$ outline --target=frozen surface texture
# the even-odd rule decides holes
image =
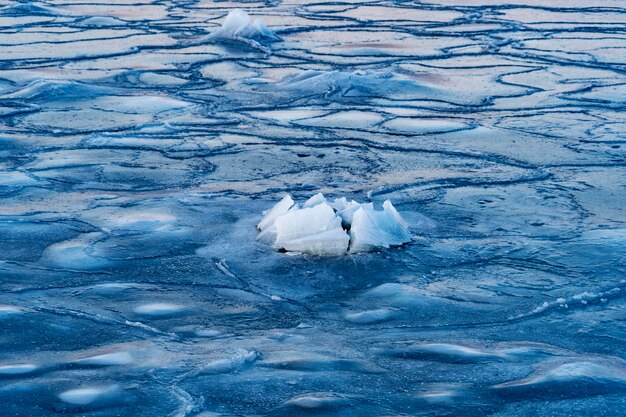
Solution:
[[[372,203],[359,203],[353,200],[349,202],[343,197],[329,204],[322,193],[318,193],[304,202],[301,207],[294,203],[291,196],[287,195],[271,209],[267,211],[257,227],[260,231],[257,240],[263,241],[281,250],[317,255],[345,255],[349,249],[351,253],[368,252],[393,246],[398,246],[411,241],[408,225],[387,199],[383,204],[383,211],[375,210]]]
[[[626,191],[626,6],[623,0],[542,0],[312,1],[1,0],[0,11],[0,415],[38,417],[381,416],[616,417],[626,410]],[[385,228],[395,212],[370,213],[389,198],[411,228],[413,242],[400,248],[350,256],[290,256],[271,247],[279,239],[293,249],[351,251],[344,232],[350,225],[356,244],[368,247],[384,239],[403,239],[403,230]],[[259,216],[288,193],[300,202],[323,193],[298,207],[315,212],[315,222],[292,215],[298,235],[277,227],[257,241]],[[266,223],[289,211],[294,203],[286,200]]]

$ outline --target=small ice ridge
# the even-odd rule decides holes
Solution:
[[[340,408],[349,404],[349,400],[346,396],[330,392],[314,392],[293,397],[285,402],[287,406],[304,410],[330,410]]]
[[[124,351],[119,352],[113,352],[96,355],[83,358],[76,361],[77,364],[85,365],[98,366],[126,365],[132,363],[133,359],[132,355],[128,352]]]
[[[110,385],[112,386],[98,387],[86,387],[68,390],[59,394],[59,399],[68,404],[83,406],[90,405],[97,402],[100,402],[113,396],[118,390],[118,385]]]
[[[264,213],[265,215],[256,227],[261,231],[256,239],[264,242],[279,250],[326,256],[336,256],[351,253],[367,252],[402,245],[411,241],[408,226],[389,200],[384,201],[381,210],[375,210],[373,203],[360,203],[342,198],[330,202],[320,192],[301,204],[296,204],[288,194],[270,210]]]
[[[184,313],[188,310],[185,306],[169,303],[148,303],[136,307],[133,311],[137,314],[154,317],[164,317],[171,316]]]
[[[253,41],[257,42],[262,41],[276,41],[281,39],[259,19],[251,19],[249,15],[244,11],[239,9],[234,9],[228,13],[221,27],[210,34],[208,39],[217,40],[237,40],[246,42]]]
[[[0,304],[0,318],[11,316],[14,315],[24,313],[24,310],[18,307],[10,305],[4,305]]]
[[[38,366],[34,364],[28,363],[23,363],[19,364],[0,365],[0,376],[5,375],[18,375],[31,373],[37,370]]]

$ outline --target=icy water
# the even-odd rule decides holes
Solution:
[[[306,1],[255,2],[78,0],[30,1],[0,0],[0,416],[309,416],[621,416],[626,411],[625,311],[626,269],[626,4],[622,0]],[[380,203],[390,198],[412,228],[413,242],[401,248],[341,257],[315,257],[280,253],[255,240],[260,216],[287,192],[302,200],[320,191],[327,195]],[[281,39],[229,40],[209,36],[236,7],[261,20]]]

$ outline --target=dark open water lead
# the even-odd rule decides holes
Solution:
[[[626,269],[626,6],[622,0],[402,1],[341,2],[313,1],[222,2],[204,1],[3,1],[0,11],[0,416],[175,417],[244,416],[623,416],[626,409],[625,315]],[[282,253],[256,238],[262,214],[288,193],[301,202],[320,191],[331,201],[392,202],[411,232],[411,242],[403,246],[332,257]]]

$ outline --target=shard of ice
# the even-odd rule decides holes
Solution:
[[[350,247],[350,252],[364,252],[373,250],[380,247],[387,248],[391,246],[397,246],[409,242],[411,238],[406,224],[388,199],[383,205],[383,211],[377,211],[361,207],[353,215],[350,231],[351,240]]]
[[[351,253],[370,251],[380,248],[401,245],[411,240],[407,225],[389,201],[384,202],[382,211],[375,211],[372,203],[359,203],[353,200],[349,201],[345,198],[336,199],[332,202],[328,202],[323,194],[319,193],[308,199],[300,207],[288,194],[270,210],[266,212],[264,218],[256,225],[260,232],[257,239],[280,250],[318,255],[343,255],[350,249]]]
[[[342,218],[342,224],[348,229],[350,229],[352,224],[354,213],[361,208],[368,210],[373,211],[374,209],[373,203],[359,203],[353,200],[346,204],[345,208],[338,211],[338,215]]]
[[[322,193],[318,193],[307,200],[303,205],[304,208],[313,207],[319,204],[326,203],[326,199]]]
[[[271,226],[272,226],[277,217],[286,214],[289,210],[294,204],[294,202],[290,195],[286,195],[280,202],[275,205],[272,209],[265,213],[265,215],[261,221],[257,225],[258,229],[262,231]]]
[[[276,230],[276,240],[273,246],[278,249],[283,249],[289,251],[300,252],[318,255],[340,255],[347,252],[349,241],[349,236],[341,225],[341,220],[327,203],[322,203],[314,206],[291,211],[284,215],[277,218],[275,222]]]

